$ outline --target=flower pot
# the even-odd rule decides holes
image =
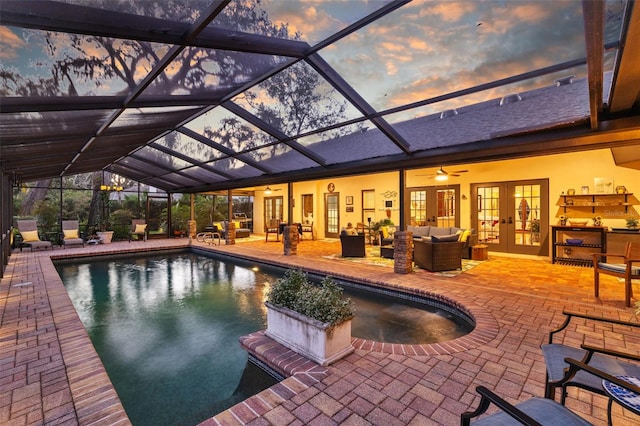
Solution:
[[[101,231],[96,233],[98,236],[102,244],[110,244],[112,240],[113,235],[114,231]]]
[[[351,318],[335,326],[315,320],[292,310],[274,305],[266,301],[267,311],[267,325],[266,335],[277,342],[323,366],[329,365],[351,353],[354,349],[351,343]]]

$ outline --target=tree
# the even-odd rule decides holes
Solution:
[[[30,75],[8,66],[0,65],[0,94],[8,96],[71,96],[113,93],[127,94],[140,83],[143,75],[140,70],[150,71],[161,59],[165,51],[162,47],[150,42],[77,34],[24,30],[24,38],[43,39],[47,57],[36,61],[37,75]],[[323,86],[319,76],[308,64],[298,63],[262,83],[259,90],[247,91],[244,96],[259,117],[288,135],[295,136],[301,132],[337,123],[345,117],[346,101],[335,103],[334,89],[327,85]],[[175,61],[145,90],[145,94],[189,94],[202,93],[215,87],[236,87],[286,60],[272,55],[265,55],[192,47],[186,47]],[[301,39],[300,33],[290,34],[288,24],[275,24],[257,1],[231,2],[214,21],[217,27],[278,38]],[[158,0],[154,1],[94,0],[89,5],[138,15],[192,22],[209,6],[209,1]],[[255,130],[237,118],[226,118],[219,128],[206,128],[205,135],[232,149],[243,150],[259,147],[270,141],[271,137]],[[209,150],[198,144],[180,144],[180,136],[174,133],[165,139],[168,146],[198,159],[202,153],[187,152],[188,149]],[[98,184],[95,177],[92,186],[94,190],[88,221],[95,224],[98,214]],[[256,159],[281,153],[286,149],[274,144],[269,151],[255,151],[252,155]],[[24,209],[30,209],[36,200],[44,198],[44,191],[31,193],[32,198],[23,203]],[[225,167],[233,168],[237,160],[230,158]],[[48,186],[48,182],[42,181],[36,186]],[[261,95],[271,97],[267,102]]]

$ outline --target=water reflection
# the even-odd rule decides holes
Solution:
[[[76,309],[96,348],[131,420],[135,425],[158,424],[195,424],[231,406],[242,395],[263,389],[247,387],[246,372],[247,354],[238,343],[239,337],[266,328],[266,309],[263,303],[271,284],[283,274],[280,270],[262,270],[251,265],[186,253],[167,256],[152,256],[91,262],[79,265],[59,264],[57,268]],[[355,301],[356,313],[352,326],[352,336],[384,342],[418,344],[453,339],[470,331],[471,326],[445,312],[427,310],[424,305],[347,288],[344,294]]]

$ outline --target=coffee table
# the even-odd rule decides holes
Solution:
[[[615,401],[623,407],[640,416],[640,394],[631,391],[623,388],[613,383],[603,379],[602,383],[606,394],[610,397],[608,405],[607,416],[608,414],[608,424],[612,426],[611,411],[612,402]],[[637,386],[640,386],[640,377],[626,376],[615,376],[622,380],[629,382]]]

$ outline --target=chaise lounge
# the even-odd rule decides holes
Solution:
[[[50,248],[53,249],[52,243],[49,241],[44,241],[40,239],[37,228],[37,220],[16,220],[16,225],[19,231],[22,238],[20,249],[25,246],[30,247],[32,251],[41,248],[46,249]]]

